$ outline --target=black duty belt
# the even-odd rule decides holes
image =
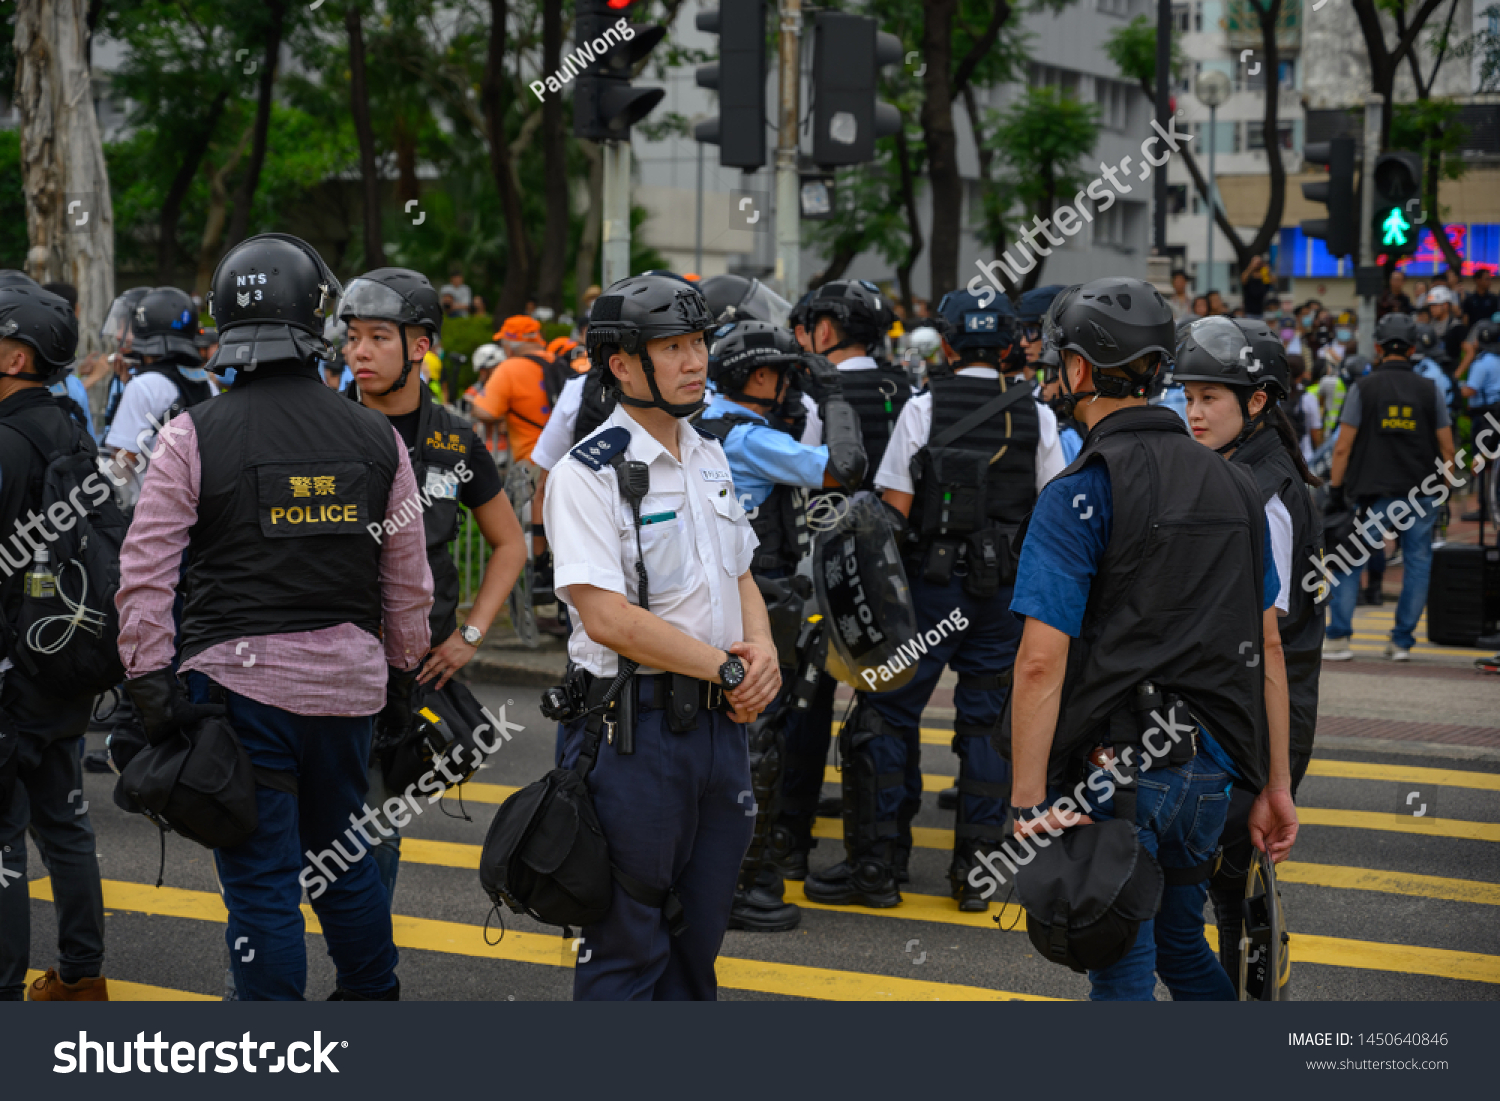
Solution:
[[[635,675],[632,680],[636,690],[639,710],[669,710],[674,700],[683,694],[696,695],[697,709],[716,710],[728,713],[734,710],[722,685],[680,674],[662,673],[651,675]],[[585,678],[588,707],[599,703],[614,676],[600,677],[578,670]]]

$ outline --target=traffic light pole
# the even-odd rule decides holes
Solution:
[[[603,160],[602,260],[602,284],[605,288],[630,275],[630,195],[631,143],[627,141],[601,141]]]
[[[1365,117],[1361,176],[1359,225],[1361,229],[1357,269],[1373,267],[1375,254],[1372,227],[1375,197],[1375,166],[1380,150],[1382,124],[1383,100],[1379,94],[1367,93],[1365,97]],[[1375,322],[1376,298],[1366,294],[1361,300],[1357,332],[1359,351],[1374,360],[1375,352],[1373,341]]]
[[[779,94],[778,142],[776,160],[776,228],[777,250],[775,276],[785,297],[794,303],[800,296],[799,252],[800,248],[800,192],[798,168],[800,68],[801,0],[783,0],[780,5]]]

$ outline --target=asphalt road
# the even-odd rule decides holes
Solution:
[[[1496,999],[1500,991],[1500,679],[1469,671],[1470,655],[1433,653],[1404,668],[1374,664],[1379,644],[1356,636],[1360,660],[1344,667],[1327,666],[1320,726],[1336,730],[1321,747],[1299,797],[1305,822],[1292,861],[1282,869],[1283,894],[1294,936],[1292,994],[1297,1000]],[[920,829],[952,830],[952,816],[926,796],[905,904],[893,910],[806,908],[800,928],[785,934],[728,933],[719,963],[722,998],[943,999],[1087,996],[1087,980],[1039,958],[1022,930],[1002,931],[988,915],[960,915],[947,895],[947,852]],[[489,818],[505,795],[551,768],[555,728],[537,712],[538,688],[480,685],[475,691],[491,710],[522,726],[457,798],[428,807],[407,831],[394,909],[404,999],[563,1000],[571,995],[572,945],[553,930],[506,911],[504,940],[488,945],[482,928],[491,917],[491,942],[499,934],[474,870]],[[167,836],[164,886],[156,889],[159,847],[156,827],[113,806],[113,776],[88,774],[83,791],[95,826],[107,908],[107,973],[116,999],[222,996],[228,951],[211,854],[178,836]],[[44,870],[32,848],[32,967],[47,967],[56,935]],[[951,725],[951,712],[932,707],[923,764],[933,790],[952,778],[955,761],[940,730]],[[325,998],[335,985],[321,937],[309,933],[309,998]],[[823,867],[841,858],[836,824],[826,821],[812,864]],[[1362,609],[1358,631],[1377,638],[1391,611]]]

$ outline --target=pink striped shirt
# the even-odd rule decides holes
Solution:
[[[236,694],[303,716],[368,716],[384,708],[388,666],[413,669],[430,647],[429,611],[434,597],[422,523],[407,524],[383,539],[380,562],[384,642],[349,622],[314,631],[248,637],[214,644],[183,663],[181,671],[200,671]],[[121,587],[116,601],[120,614],[119,652],[130,678],[169,666],[176,648],[172,609],[183,554],[197,518],[201,471],[195,426],[188,414],[176,416],[161,433],[121,555]],[[400,461],[386,508],[390,516],[417,491],[405,446],[393,429]]]

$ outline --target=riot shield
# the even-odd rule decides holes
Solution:
[[[828,640],[827,673],[860,691],[884,691],[904,685],[914,675],[917,658],[926,646],[915,649],[916,617],[895,534],[886,517],[885,505],[870,491],[860,491],[850,498],[843,515],[819,534],[813,549],[811,566],[818,607]]]
[[[1272,861],[1260,850],[1253,850],[1253,856],[1246,883],[1246,895],[1243,905],[1243,929],[1241,938],[1239,987],[1243,1001],[1285,1001],[1290,974],[1289,934]]]
[[[517,635],[526,647],[536,649],[540,643],[534,607],[534,562],[530,535],[523,539],[527,552],[527,560],[508,596],[507,601],[510,618]],[[517,462],[512,464],[506,474],[504,490],[521,524],[523,532],[530,532],[530,503],[534,495],[531,463]]]

